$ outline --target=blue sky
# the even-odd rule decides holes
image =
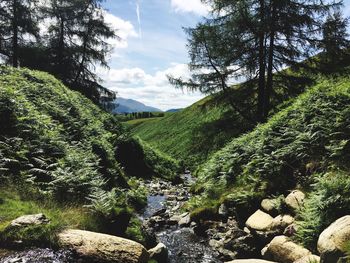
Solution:
[[[104,4],[107,11],[105,19],[117,29],[117,34],[121,37],[121,41],[115,41],[111,42],[115,47],[110,59],[110,70],[97,69],[99,74],[104,81],[105,86],[118,92],[119,96],[138,100],[151,106],[157,107],[163,110],[186,107],[203,97],[201,94],[178,90],[168,84],[166,74],[187,77],[189,73],[186,65],[189,61],[186,48],[187,39],[182,27],[193,27],[201,20],[202,16],[207,14],[208,8],[202,4],[200,0],[106,0]],[[344,0],[344,12],[346,16],[350,16],[350,0]]]

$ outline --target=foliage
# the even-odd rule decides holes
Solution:
[[[338,59],[344,54],[344,51],[350,47],[350,43],[348,39],[347,27],[348,23],[348,19],[342,17],[342,16],[339,10],[333,14],[330,13],[322,27],[322,31],[323,37],[320,47],[324,49],[326,55],[329,60],[336,64],[336,61],[333,60]]]
[[[117,151],[116,155],[118,160],[125,169],[128,175],[143,177],[144,178],[149,178],[153,176],[161,177],[166,179],[171,180],[175,179],[180,171],[180,167],[179,163],[175,160],[164,154],[154,149],[143,141],[137,138],[130,138],[128,137],[118,143]]]
[[[0,54],[8,63],[15,67],[18,67],[20,55],[23,47],[33,45],[33,39],[37,38],[39,33],[38,20],[38,15],[35,9],[38,0],[3,0],[0,4],[0,19],[1,23],[0,28]]]
[[[349,128],[350,112],[348,106],[350,102],[349,77],[342,76],[320,81],[319,84],[310,89],[298,98],[289,106],[272,117],[267,124],[258,126],[254,131],[233,140],[197,170],[197,188],[202,192],[201,196],[204,198],[218,186],[223,187],[218,192],[223,198],[231,194],[235,196],[233,200],[244,193],[243,204],[268,195],[276,195],[294,188],[297,184],[308,185],[309,175],[316,171],[323,171],[332,166],[336,166],[346,170],[350,168],[347,161],[350,155],[349,144]],[[308,169],[311,165],[314,169]]]
[[[253,97],[257,99],[247,107],[242,107],[241,101],[230,101],[231,107],[250,123],[265,122],[271,109],[270,103],[275,87],[273,72],[279,71],[287,65],[293,65],[308,57],[311,51],[315,51],[315,43],[318,43],[318,28],[323,16],[334,6],[338,6],[341,1],[299,1],[295,0],[285,1],[271,0],[267,1],[255,0],[235,1],[207,0],[206,2],[212,9],[211,15],[193,28],[187,29],[190,61],[189,66],[192,72],[190,80],[176,79],[169,76],[170,82],[177,87],[195,90],[208,94],[221,90],[225,93],[228,91],[233,79],[245,78],[256,81],[257,85],[252,87],[258,91],[250,97],[244,98],[244,101]]]
[[[147,190],[139,187],[138,179],[129,180],[118,159],[119,145],[127,140],[133,140],[143,154],[143,160],[148,171],[153,175],[161,175],[169,178],[175,176],[178,165],[169,158],[159,154],[139,141],[131,139],[119,122],[113,115],[105,112],[79,93],[69,90],[58,80],[46,73],[0,66],[0,186],[4,188],[11,186],[19,186],[15,190],[15,196],[3,197],[4,192],[0,190],[0,229],[16,217],[25,214],[44,213],[54,221],[52,229],[38,229],[38,240],[45,236],[50,239],[56,229],[67,227],[79,228],[124,236],[132,214],[146,204]],[[27,232],[17,234],[29,239],[32,232]],[[17,238],[10,231],[2,237]],[[127,172],[134,163],[129,163],[123,167]],[[138,159],[131,150],[130,160]],[[135,176],[145,175],[142,168]],[[128,152],[128,145],[123,149]]]
[[[318,238],[322,231],[337,219],[348,214],[350,207],[350,181],[348,172],[338,171],[334,171],[326,174],[322,174],[314,177],[316,181],[312,186],[312,190],[307,198],[304,206],[299,213],[297,224],[299,229],[296,233],[296,240],[313,250],[316,251],[316,246]]]

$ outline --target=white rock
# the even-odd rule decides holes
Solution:
[[[135,263],[144,263],[148,262],[149,254],[145,248],[140,244],[136,242],[122,238],[114,236],[98,233],[80,230],[66,230],[58,235],[59,246],[62,248],[70,249],[76,252],[80,256],[87,259],[102,262],[112,262]]]
[[[285,198],[285,202],[288,207],[295,211],[296,210],[300,209],[303,205],[304,204],[305,194],[302,192],[298,190],[294,190]]]
[[[258,231],[268,231],[272,225],[273,219],[270,215],[260,210],[257,210],[254,214],[249,217],[245,224],[248,228],[249,229],[255,230]]]
[[[262,251],[262,253],[264,258],[269,260],[273,260],[279,262],[288,263],[292,263],[306,256],[312,255],[310,251],[295,243],[291,241],[285,236],[276,236]]]
[[[344,247],[350,239],[350,215],[347,215],[338,219],[322,232],[318,240],[317,247],[318,251],[321,255],[321,262],[325,262],[330,263],[337,262],[338,258],[344,255],[345,251],[344,252]]]
[[[36,214],[34,215],[26,215],[19,217],[11,222],[10,225],[12,227],[19,227],[33,225],[39,225],[46,224],[50,222],[50,220],[46,218],[47,217],[43,214]]]

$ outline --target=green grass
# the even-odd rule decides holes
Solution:
[[[227,141],[236,136],[249,129],[250,125],[237,125],[237,122],[241,124],[241,120],[237,115],[232,113],[226,102],[221,102],[219,98],[216,99],[208,97],[187,108],[180,112],[169,114],[162,118],[147,121],[139,123],[131,123],[132,134],[138,136],[152,146],[178,160],[183,162],[189,167],[194,168],[197,164],[205,161],[210,154],[224,146]]]
[[[318,83],[296,99],[293,103],[276,114],[265,124],[257,126],[253,131],[234,139],[222,149],[213,155],[211,159],[200,167],[196,173],[198,180],[192,190],[198,194],[190,200],[188,207],[193,211],[203,211],[207,208],[216,207],[223,202],[234,209],[242,223],[258,208],[262,199],[268,197],[282,194],[286,195],[290,189],[300,188],[307,192],[310,199],[306,204],[306,210],[300,213],[301,228],[299,240],[304,242],[309,248],[313,248],[317,236],[326,226],[339,217],[343,215],[341,211],[348,211],[349,200],[348,196],[350,165],[349,166],[350,151],[350,78],[346,76],[335,76],[331,79],[320,78]],[[318,177],[317,173],[322,175],[317,184],[313,185]]]
[[[13,242],[19,240],[23,241],[22,246],[29,246],[35,245],[44,246],[56,246],[56,234],[64,228],[74,228],[92,230],[90,231],[98,230],[96,227],[96,220],[89,210],[80,206],[68,205],[59,205],[51,201],[39,201],[28,200],[22,196],[23,194],[14,187],[12,188],[1,188],[0,195],[0,243],[5,246],[9,245]],[[17,229],[8,228],[11,221],[23,215],[37,214],[42,213],[50,219],[50,224],[42,226],[34,226]]]

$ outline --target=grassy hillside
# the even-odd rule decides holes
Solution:
[[[300,211],[299,218],[300,229],[298,233],[299,240],[311,248],[316,244],[316,238],[325,226],[348,212],[350,205],[349,177],[350,168],[350,77],[346,76],[335,76],[326,80],[321,78],[318,83],[296,99],[291,105],[282,110],[274,116],[265,124],[259,126],[253,131],[233,140],[197,170],[198,181],[194,190],[198,195],[190,201],[192,208],[198,207],[193,215],[217,208],[220,203],[226,203],[229,207],[233,207],[243,220],[256,209],[262,198],[286,193],[295,188],[301,188],[308,193],[308,200],[304,210]]]
[[[52,225],[59,227],[72,226],[113,233],[124,234],[134,210],[144,204],[146,191],[138,188],[137,179],[131,179],[130,175],[136,176],[162,176],[170,178],[176,174],[177,165],[170,159],[164,157],[145,144],[130,138],[121,125],[112,115],[103,111],[79,93],[69,90],[60,82],[48,74],[41,72],[4,67],[0,67],[0,209],[0,232],[14,217],[25,213],[46,212],[56,220]],[[129,157],[139,164],[140,169],[136,171],[131,170],[132,164],[124,162],[123,156],[124,152],[130,152]],[[0,241],[7,242],[7,238],[11,238],[11,233],[0,233]],[[61,221],[67,213],[72,215]],[[50,236],[44,231],[43,236]],[[112,225],[118,223],[118,227]]]
[[[186,165],[195,170],[197,165],[202,164],[214,153],[219,150],[231,140],[242,134],[251,130],[255,127],[255,123],[243,117],[234,110],[230,104],[230,100],[234,102],[240,109],[240,110],[253,119],[255,115],[256,95],[257,82],[255,80],[233,86],[231,90],[225,93],[218,93],[207,97],[182,111],[167,115],[163,118],[141,121],[130,122],[129,124],[134,135],[138,136],[159,150],[168,154],[174,158],[184,161]],[[328,78],[327,74],[321,74],[322,68],[316,57],[308,61],[285,70],[275,75],[274,80],[275,85],[271,103],[273,109],[271,115],[291,103],[291,99],[296,97],[300,94],[307,88],[315,84],[321,76],[326,79]]]
[[[129,123],[133,134],[148,142],[149,144],[179,160],[184,161],[186,165],[194,168],[196,164],[201,163],[207,159],[210,154],[224,146],[227,141],[236,136],[248,130],[251,126],[242,120],[237,114],[233,113],[227,101],[220,96],[212,97],[210,96],[181,111],[167,115],[163,118],[147,120],[148,121],[134,121]]]

